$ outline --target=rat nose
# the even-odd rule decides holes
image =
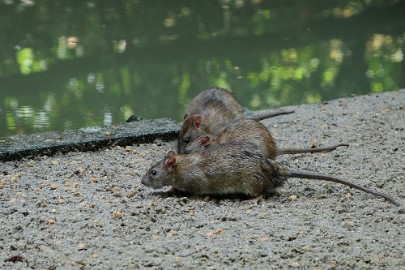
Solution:
[[[142,177],[141,182],[143,185],[147,185],[147,175],[146,175]]]

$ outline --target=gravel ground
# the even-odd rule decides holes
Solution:
[[[160,142],[107,149],[94,152],[73,152],[6,162],[0,164],[0,269],[134,269],[139,268],[162,269],[290,269],[405,269],[405,196],[403,192],[405,175],[405,90],[397,92],[336,100],[323,104],[288,107],[296,110],[295,114],[281,116],[263,121],[270,129],[281,147],[308,147],[312,145],[322,146],[340,143],[350,143],[349,147],[342,147],[332,152],[279,157],[280,162],[294,169],[335,175],[392,195],[401,203],[402,207],[395,207],[382,199],[338,184],[301,179],[290,179],[277,195],[257,202],[235,199],[190,198],[171,195],[167,190],[155,191],[141,185],[140,178],[152,164],[162,158],[167,151],[175,148],[175,142]]]

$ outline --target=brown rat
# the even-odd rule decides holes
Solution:
[[[242,119],[240,120],[234,121],[222,128],[218,135],[211,135],[204,132],[201,132],[195,140],[187,145],[184,151],[187,154],[212,147],[216,145],[232,141],[235,142],[240,141],[254,144],[262,153],[266,158],[275,159],[276,155],[291,154],[309,153],[331,151],[340,146],[348,146],[348,144],[339,144],[332,146],[313,148],[283,148],[277,149],[275,141],[268,129],[262,123],[248,119]]]
[[[161,161],[151,167],[145,176],[141,179],[142,184],[157,189],[166,186],[171,186],[176,189],[185,191],[194,195],[221,195],[242,194],[251,197],[257,197],[261,195],[271,194],[278,187],[283,185],[287,178],[293,177],[323,180],[339,183],[384,198],[394,205],[399,206],[399,203],[387,195],[347,181],[336,177],[304,172],[293,171],[281,165],[270,159],[265,158],[259,150],[254,145],[247,143],[240,143],[228,142],[209,149],[188,154],[176,154],[172,151],[167,154]]]
[[[193,141],[202,131],[210,134],[217,134],[224,126],[233,121],[240,119],[246,119],[243,113],[243,109],[231,92],[225,89],[217,88],[212,88],[199,93],[187,106],[178,141],[178,152],[183,153],[187,144]],[[271,113],[250,117],[248,118],[256,121],[282,114],[292,113],[294,111],[280,111],[275,113]]]

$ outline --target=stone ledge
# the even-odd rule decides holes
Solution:
[[[18,160],[26,157],[30,157],[38,155],[51,155],[60,152],[65,153],[71,151],[95,151],[99,149],[116,145],[124,146],[136,143],[148,143],[158,139],[166,141],[175,139],[179,133],[179,126],[174,120],[168,119],[158,119],[154,120],[146,120],[128,123],[119,124],[101,128],[83,128],[79,130],[72,130],[60,132],[49,132],[26,135],[18,135],[10,137],[0,138],[0,161]]]

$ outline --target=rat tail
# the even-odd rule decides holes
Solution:
[[[319,147],[311,148],[281,148],[277,149],[277,155],[294,154],[308,153],[325,152],[332,151],[339,147],[344,146],[348,147],[349,145],[350,144],[346,144],[342,143],[343,144],[338,144],[330,146]]]
[[[381,197],[387,200],[394,205],[398,207],[401,205],[396,201],[396,200],[385,194],[377,191],[375,191],[360,185],[352,183],[343,179],[337,177],[319,174],[310,173],[306,172],[301,172],[290,170],[288,172],[288,177],[303,178],[310,179],[323,180],[342,184],[365,192],[376,196]]]
[[[281,115],[294,113],[296,111],[292,110],[288,111],[281,110],[279,111],[269,113],[265,113],[253,116],[248,116],[247,118],[252,120],[259,121],[269,118]]]

